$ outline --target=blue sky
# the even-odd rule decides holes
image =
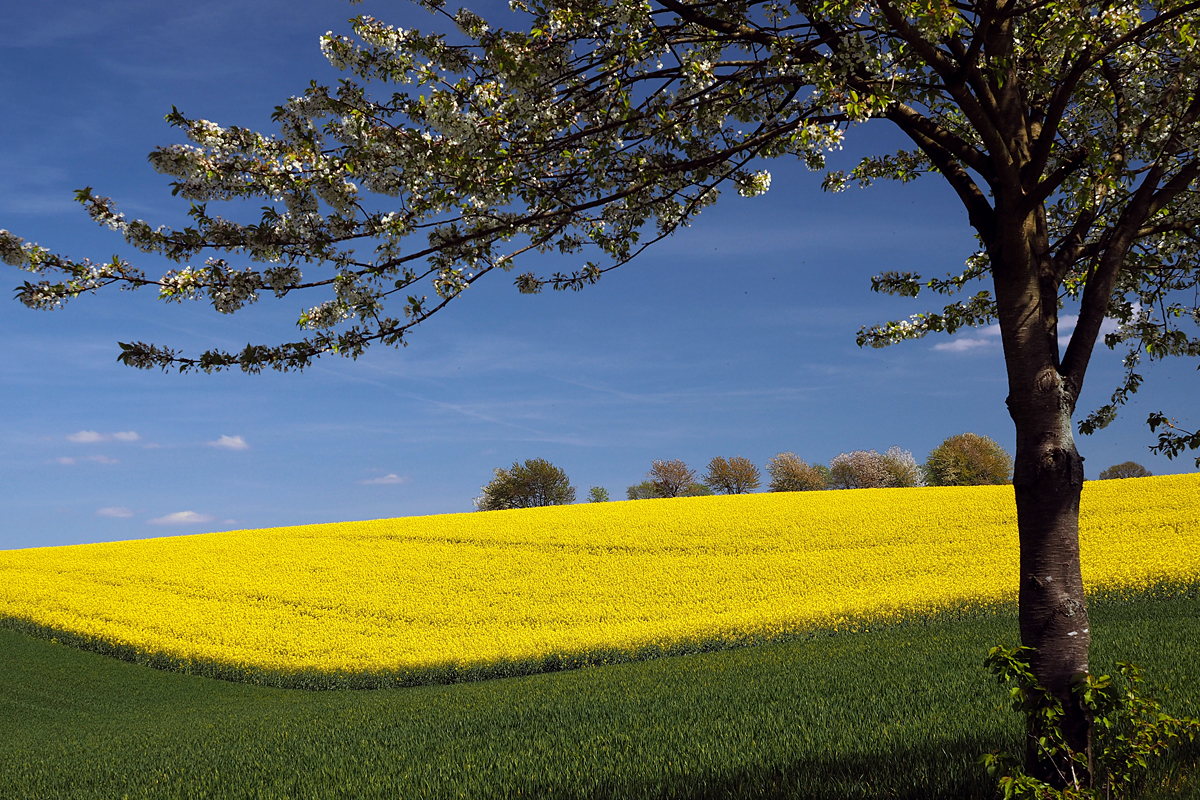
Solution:
[[[565,468],[583,498],[591,486],[604,486],[615,499],[644,477],[653,459],[682,458],[700,472],[711,457],[742,455],[761,465],[781,450],[824,464],[840,452],[901,446],[920,460],[947,436],[971,430],[1013,448],[1000,344],[994,331],[974,331],[876,350],[856,347],[858,327],[927,310],[924,302],[871,294],[868,279],[885,268],[940,274],[958,271],[975,244],[957,200],[937,178],[828,196],[799,164],[771,161],[772,189],[764,198],[744,199],[730,191],[694,225],[583,292],[519,296],[507,275],[479,284],[416,332],[405,350],[375,349],[356,362],[328,358],[301,375],[181,375],[133,370],[117,363],[118,341],[143,340],[198,351],[288,339],[305,298],[269,299],[229,317],[201,304],[164,306],[150,291],[84,296],[56,313],[30,311],[8,296],[0,305],[0,403],[0,549],[335,521],[467,511],[495,468],[536,456]],[[174,104],[187,115],[269,131],[272,108],[314,80],[331,84],[341,76],[320,55],[317,38],[326,31],[348,32],[347,18],[365,12],[404,27],[447,30],[443,22],[407,2],[349,4],[335,0],[192,0],[186,2],[48,0],[38,4],[6,4],[0,14],[0,227],[66,255],[104,259],[119,252],[155,275],[171,265],[130,251],[116,235],[93,224],[71,197],[85,184],[117,200],[120,210],[158,224],[181,224],[187,209],[144,158],[154,146],[180,140],[162,119]],[[1146,387],[1108,430],[1078,440],[1089,478],[1111,464],[1133,458],[1159,474],[1192,471],[1192,459],[1170,461],[1148,453],[1147,413],[1163,408],[1194,430],[1200,381],[1192,364],[1148,365]],[[1082,414],[1105,400],[1119,377],[1120,354],[1098,350],[1079,406]],[[834,163],[843,166],[870,149],[901,145],[883,122],[853,132]],[[529,267],[544,272],[578,268],[580,259],[543,257]],[[10,290],[28,276],[0,264]]]

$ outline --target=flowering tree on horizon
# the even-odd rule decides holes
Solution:
[[[872,289],[906,297],[973,292],[934,311],[860,329],[858,344],[874,347],[995,322],[1000,326],[1017,444],[1013,476],[1020,532],[1020,624],[1023,644],[1036,648],[1032,671],[1067,707],[1062,728],[1071,747],[1083,751],[1089,722],[1070,696],[1070,676],[1087,671],[1090,636],[1079,563],[1078,512],[1084,467],[1073,437],[1075,407],[1105,316],[1119,323],[1104,344],[1128,347],[1125,376],[1109,401],[1078,422],[1084,434],[1103,427],[1141,383],[1140,359],[1200,355],[1197,275],[1200,156],[1200,1],[1033,0],[775,0],[747,3],[699,3],[676,0],[512,0],[529,25],[502,31],[466,9],[449,15],[437,0],[424,2],[458,28],[457,42],[361,16],[352,21],[354,37],[326,34],[321,45],[332,64],[353,76],[332,88],[316,84],[275,111],[276,135],[194,119],[175,109],[167,118],[190,142],[155,149],[150,161],[191,204],[191,225],[175,230],[124,217],[113,201],[86,188],[77,195],[90,214],[143,252],[160,254],[181,265],[156,278],[123,259],[78,261],[0,231],[0,259],[40,276],[18,288],[18,298],[31,308],[51,309],[88,290],[150,286],[167,302],[204,298],[228,314],[268,293],[281,297],[310,290],[320,297],[300,315],[301,339],[189,355],[153,342],[122,343],[120,359],[133,367],[187,370],[300,370],[327,353],[355,358],[372,344],[395,345],[488,273],[513,270],[527,252],[558,252],[572,266],[548,276],[520,272],[512,280],[521,293],[584,288],[690,222],[727,187],[753,197],[771,186],[761,161],[786,156],[824,171],[824,156],[858,124],[894,125],[912,143],[909,150],[868,155],[852,170],[825,174],[827,189],[936,175],[958,195],[981,245],[960,274],[943,278],[884,271]],[[1200,436],[1158,411],[1147,420],[1168,457],[1200,447]],[[238,221],[212,212],[211,202],[250,198],[266,203],[258,219]],[[1076,303],[1079,317],[1064,352],[1058,346],[1059,307]]]

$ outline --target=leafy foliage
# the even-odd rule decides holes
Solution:
[[[1099,474],[1098,479],[1102,480],[1147,477],[1152,476],[1152,473],[1143,466],[1133,461],[1127,461],[1111,466],[1104,470]]]
[[[928,485],[941,486],[996,485],[1009,483],[1012,473],[1012,459],[1002,446],[989,437],[968,432],[947,438],[929,454],[922,468]]]
[[[476,510],[485,511],[572,504],[575,499],[575,490],[565,472],[544,459],[527,459],[522,465],[516,462],[508,469],[497,468],[491,482],[482,488],[480,497],[475,502]]]
[[[711,460],[701,482],[714,491],[724,494],[740,494],[750,492],[760,487],[760,470],[749,460],[738,455],[728,459],[716,457]]]
[[[768,487],[773,492],[822,490],[828,487],[830,470],[822,465],[810,465],[791,452],[784,452],[772,457],[767,464],[767,471],[771,478]]]
[[[1159,411],[1150,415],[1148,419],[1148,424],[1152,432],[1157,430],[1160,426],[1164,429],[1159,433],[1159,444],[1150,448],[1152,452],[1166,455],[1170,460],[1180,454],[1186,449],[1195,450],[1200,449],[1200,430],[1193,432],[1187,431],[1177,425],[1175,420],[1169,419]],[[1195,466],[1200,467],[1200,456],[1195,459]]]
[[[1092,724],[1090,752],[1076,752],[1068,746],[1058,726],[1064,714],[1061,702],[1036,680],[1026,656],[1034,651],[1024,646],[1012,649],[993,647],[984,663],[1001,683],[1016,682],[1010,690],[1011,708],[1025,716],[1027,735],[1044,765],[1050,768],[1053,784],[1030,776],[1015,757],[997,750],[978,759],[998,781],[1005,798],[1029,798],[1033,800],[1117,800],[1130,796],[1154,758],[1164,754],[1169,745],[1185,737],[1193,742],[1200,737],[1200,719],[1186,718],[1176,719],[1162,712],[1160,703],[1144,695],[1141,689],[1144,679],[1138,666],[1118,661],[1118,670],[1127,685],[1123,689],[1108,675],[1077,674],[1071,690],[1087,712]]]
[[[1085,363],[1104,315],[1120,323],[1105,345],[1129,344],[1126,379],[1108,403],[1079,423],[1085,433],[1105,426],[1139,385],[1138,359],[1198,355],[1200,342],[1186,326],[1200,321],[1200,307],[1186,301],[1197,282],[1197,102],[1184,77],[1198,72],[1196,3],[1160,0],[1114,6],[1095,0],[998,8],[994,3],[692,5],[670,0],[651,5],[625,0],[568,5],[521,0],[513,8],[529,15],[528,30],[499,30],[465,8],[451,16],[436,1],[425,4],[457,27],[462,43],[362,16],[351,20],[352,36],[326,34],[320,44],[331,65],[350,74],[334,88],[316,84],[276,109],[274,136],[193,118],[174,108],[166,119],[189,141],[157,148],[149,159],[191,206],[192,225],[177,230],[125,218],[111,200],[84,187],[77,196],[94,220],[121,233],[137,249],[171,258],[182,266],[155,279],[117,256],[107,263],[72,259],[0,231],[0,259],[43,278],[17,290],[30,308],[54,308],[83,293],[111,286],[154,287],[165,301],[207,299],[220,312],[233,313],[268,292],[281,297],[308,290],[325,296],[298,318],[308,336],[298,341],[190,356],[147,342],[123,343],[120,359],[131,366],[210,370],[301,369],[325,353],[356,357],[373,343],[403,345],[405,335],[492,270],[509,271],[526,252],[595,250],[600,258],[547,278],[524,272],[513,281],[522,293],[583,288],[689,222],[728,185],[747,197],[767,191],[771,177],[751,164],[755,158],[794,157],[818,171],[852,126],[885,118],[913,141],[912,149],[866,156],[852,170],[827,173],[826,189],[939,173],[962,199],[983,246],[960,274],[942,278],[884,271],[872,288],[899,295],[956,294],[990,274],[1001,198],[1041,217],[1049,260],[1048,320],[1063,299],[1085,303],[1063,370]],[[943,309],[860,330],[859,343],[875,346],[994,322],[1000,317],[993,292],[983,289]],[[266,203],[260,219],[242,222],[210,213],[208,203],[244,198]]]
[[[588,500],[590,502],[608,502],[610,499],[609,494],[604,487],[592,487],[589,491]]]

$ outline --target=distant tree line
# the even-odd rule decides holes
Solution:
[[[928,455],[924,463],[918,463],[910,452],[894,446],[881,454],[874,450],[858,450],[837,455],[828,465],[810,464],[791,452],[782,452],[767,461],[768,491],[782,492],[872,488],[901,488],[925,486],[1003,485],[1011,483],[1013,460],[1006,450],[991,438],[970,432],[948,437]],[[643,481],[626,489],[628,500],[750,493],[761,487],[762,473],[747,457],[714,457],[700,477],[682,460],[654,460]],[[481,489],[481,496],[474,501],[476,509],[482,511],[566,504],[575,501],[575,490],[565,472],[544,459],[530,459],[506,469],[496,469],[492,481]],[[1149,470],[1130,460],[1100,472],[1100,480],[1151,476]],[[605,502],[611,499],[605,487],[591,487],[588,502]]]

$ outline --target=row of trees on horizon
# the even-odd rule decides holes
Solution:
[[[929,486],[1003,485],[1011,483],[1013,461],[1009,453],[993,439],[970,432],[948,437],[928,455],[924,463],[918,463],[910,452],[895,446],[881,454],[874,450],[858,450],[837,455],[828,465],[807,462],[791,452],[778,453],[766,463],[767,491],[778,492],[871,488],[903,488]],[[763,476],[757,465],[745,457],[714,457],[700,476],[682,460],[655,460],[643,481],[627,488],[626,495],[628,500],[748,493],[761,489]],[[576,491],[564,470],[539,457],[494,470],[493,480],[481,489],[481,496],[474,500],[475,508],[481,511],[569,504],[576,501]],[[1152,474],[1137,462],[1127,461],[1100,472],[1099,479],[1146,477]],[[612,500],[605,487],[591,487],[587,499],[590,503]]]

